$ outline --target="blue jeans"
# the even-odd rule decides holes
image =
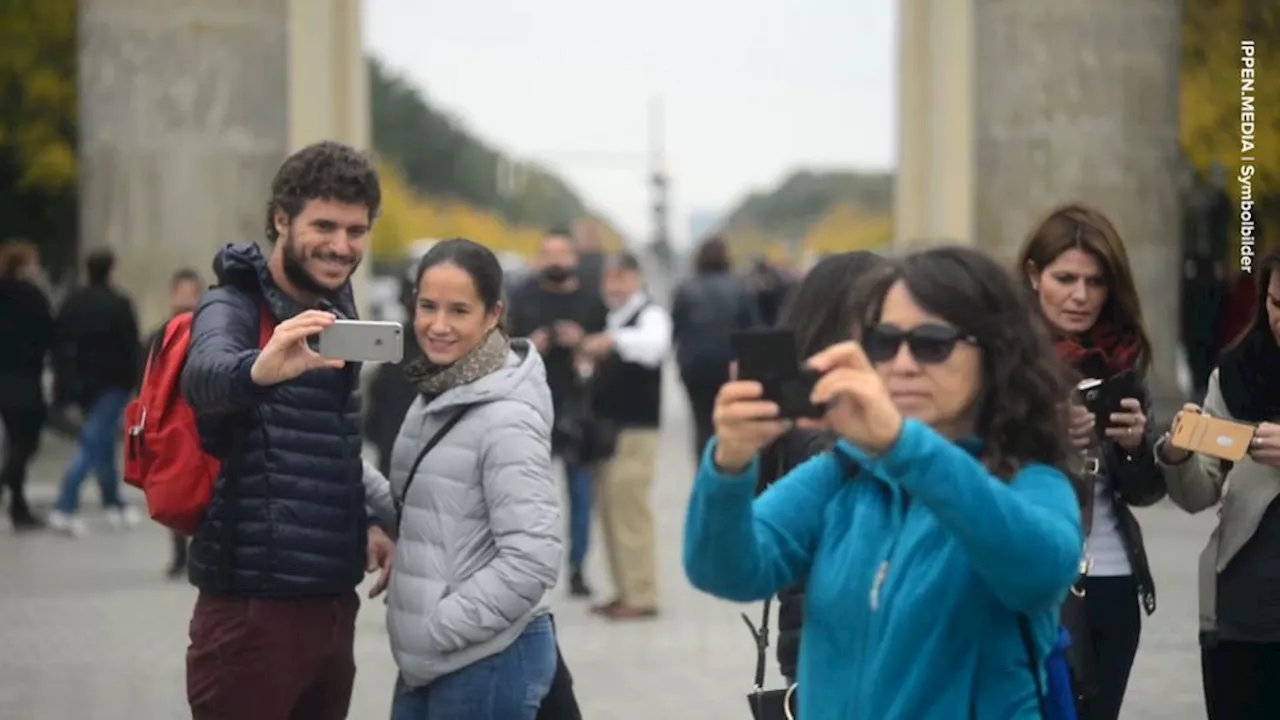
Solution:
[[[66,470],[54,509],[67,515],[77,513],[82,482],[91,470],[95,473],[101,493],[103,505],[108,508],[122,508],[124,504],[119,495],[119,476],[116,459],[116,450],[124,408],[129,399],[129,392],[121,389],[109,389],[102,393],[86,413],[77,452]]]
[[[483,659],[416,689],[407,688],[402,679],[397,679],[390,720],[535,720],[543,699],[549,690],[555,673],[557,660],[554,630],[549,616],[544,615],[531,622],[515,642],[500,653]]]
[[[565,463],[569,492],[569,563],[572,568],[579,568],[585,561],[589,545],[591,529],[591,513],[593,501],[594,477],[587,468]]]

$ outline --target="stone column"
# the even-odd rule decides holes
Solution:
[[[364,150],[371,150],[371,124],[367,69],[363,50],[361,0],[288,0],[288,135],[290,152],[322,140],[336,140]],[[369,314],[367,291],[372,250],[353,279],[357,303],[363,317]]]
[[[894,213],[894,243],[900,249],[939,243],[972,243],[973,234],[973,204],[974,176],[973,161],[972,0],[900,0],[899,113],[898,171]]]
[[[193,267],[211,280],[212,253],[224,243],[262,239],[269,181],[289,149],[288,75],[288,0],[80,0],[79,72],[81,183],[81,253],[106,245],[118,254],[117,283],[134,298],[144,332],[167,316],[168,276],[179,267]]]
[[[1178,342],[1178,192],[1179,69],[1181,53],[1180,3],[1173,0],[973,0],[976,37],[974,54],[976,167],[980,169],[975,184],[977,242],[1003,260],[1011,261],[1032,225],[1054,205],[1075,200],[1097,207],[1111,217],[1126,242],[1154,347],[1153,390],[1166,405],[1177,398],[1175,355]]]

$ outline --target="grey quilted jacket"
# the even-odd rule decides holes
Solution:
[[[558,491],[551,474],[550,432],[553,422],[552,402],[541,357],[525,340],[516,340],[503,368],[472,383],[449,390],[429,402],[419,396],[408,411],[392,452],[391,481],[395,497],[403,497],[407,476],[417,455],[442,424],[464,406],[473,406],[425,457],[405,500],[388,600],[388,624],[393,654],[407,685],[417,687],[506,649],[531,620],[549,611],[548,596],[559,576],[562,552]]]

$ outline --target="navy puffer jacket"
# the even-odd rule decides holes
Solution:
[[[265,258],[256,245],[228,245],[218,254],[213,266],[220,285],[205,295],[194,317],[190,349],[181,381],[183,395],[197,414],[204,449],[225,462],[205,517],[193,538],[189,560],[190,581],[203,591],[244,596],[328,595],[351,592],[362,579],[365,562],[367,523],[361,454],[359,367],[351,363],[341,370],[316,370],[273,387],[257,387],[249,374],[258,353],[259,301],[281,322],[306,310],[274,285]],[[349,319],[357,316],[349,286],[325,308]],[[239,480],[229,483],[226,477],[236,434],[242,447]]]

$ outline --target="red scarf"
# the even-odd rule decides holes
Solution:
[[[1125,337],[1112,326],[1099,323],[1081,336],[1074,338],[1060,337],[1055,343],[1056,354],[1084,376],[1104,379],[1133,368],[1141,355],[1141,346],[1137,337]]]

